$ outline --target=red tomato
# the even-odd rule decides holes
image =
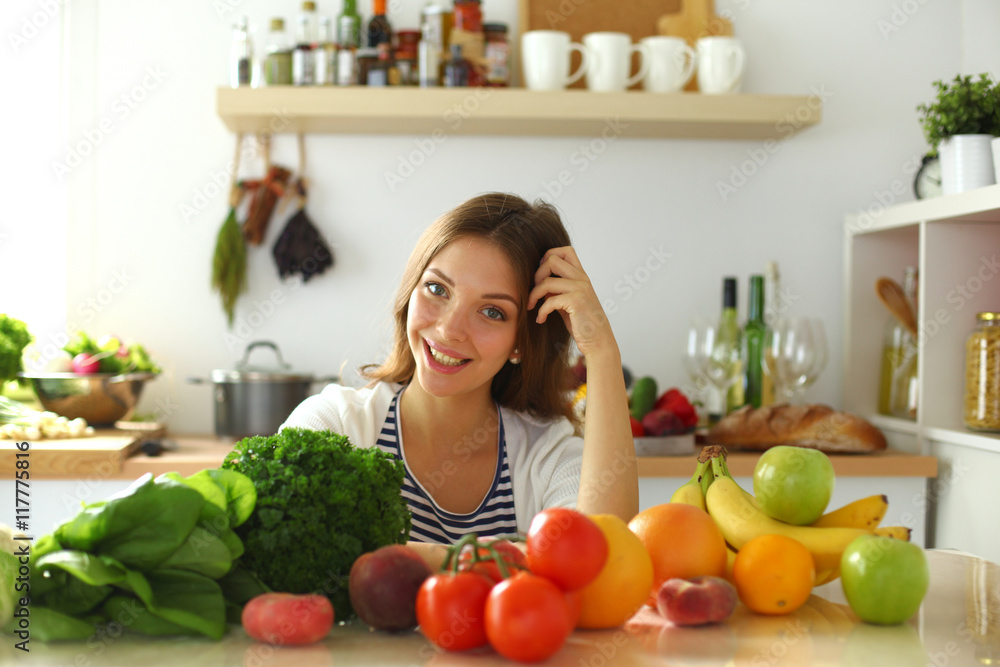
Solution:
[[[514,544],[506,540],[497,540],[489,544],[496,550],[507,565],[509,575],[513,575],[520,569],[528,569],[526,555]],[[473,565],[471,545],[463,549],[459,556],[459,571],[470,570],[481,573],[497,583],[503,580],[499,567],[494,560],[480,561]],[[479,547],[479,557],[491,557],[490,550],[485,547]]]
[[[633,416],[630,416],[630,424],[633,437],[641,437],[645,436],[645,430],[643,426],[641,421],[637,419]]]
[[[565,593],[548,579],[528,573],[521,573],[494,586],[487,599],[485,610],[487,635],[490,643],[496,651],[506,658],[524,662],[532,662],[544,660],[559,651],[574,628]]]
[[[577,590],[573,591],[567,591],[564,593],[569,617],[572,627],[576,627],[578,623],[582,610],[583,597],[582,590]]]
[[[424,581],[418,592],[416,602],[416,615],[421,631],[432,643],[446,650],[461,651],[485,645],[487,641],[485,629],[484,612],[487,597],[493,585],[493,581],[479,573],[466,571],[455,574],[447,572],[433,575]]]
[[[578,511],[566,508],[549,508],[538,513],[531,522],[526,540],[527,560],[532,573],[548,578],[564,590],[576,590],[584,587],[597,577],[604,566],[608,555],[608,543],[603,531],[585,515]]]
[[[331,629],[334,619],[334,610],[328,598],[316,594],[296,595],[288,593],[267,593],[256,596],[244,606],[241,617],[242,625],[249,636],[254,639],[271,644],[286,645],[297,645],[314,643],[324,638]]]

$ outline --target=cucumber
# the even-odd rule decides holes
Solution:
[[[658,394],[658,390],[656,382],[654,378],[647,376],[642,377],[635,381],[632,390],[630,405],[630,412],[632,416],[641,421],[644,416],[653,408]]]

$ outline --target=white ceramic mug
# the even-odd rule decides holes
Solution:
[[[739,39],[732,37],[713,36],[700,38],[696,44],[698,63],[697,81],[701,92],[712,94],[739,92],[745,71],[746,54],[743,46]]]
[[[590,56],[582,45],[572,42],[569,33],[551,30],[534,30],[523,33],[521,41],[521,58],[525,87],[531,90],[560,90],[580,79],[587,70]],[[581,55],[581,61],[576,71],[571,73],[571,53],[577,50]]]
[[[675,92],[681,90],[692,78],[697,60],[696,53],[683,38],[667,36],[651,36],[641,39],[640,43],[647,47],[649,56],[649,69],[643,80],[644,89],[651,92]]]
[[[620,92],[635,84],[645,76],[649,67],[649,51],[644,45],[632,43],[630,34],[618,32],[595,32],[584,35],[583,42],[591,61],[586,73],[587,86],[589,90],[599,92]],[[639,53],[640,57],[639,71],[630,77],[632,53]]]

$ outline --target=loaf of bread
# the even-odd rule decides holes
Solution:
[[[706,438],[708,444],[722,445],[730,449],[761,451],[777,445],[791,445],[812,448],[829,453],[863,453],[886,449],[886,440],[881,431],[863,418],[819,404],[803,405],[780,404],[756,409],[746,406],[726,416],[710,429]]]

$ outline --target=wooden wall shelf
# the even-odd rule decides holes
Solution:
[[[279,86],[264,88],[218,88],[217,111],[229,130],[236,132],[376,134],[544,136],[592,136],[611,135],[632,138],[663,138],[753,140],[782,139],[820,122],[822,102],[818,97],[762,95],[707,95],[695,93],[658,94],[635,91],[620,93],[593,93],[583,90],[544,92],[510,88],[420,88],[310,87]]]

